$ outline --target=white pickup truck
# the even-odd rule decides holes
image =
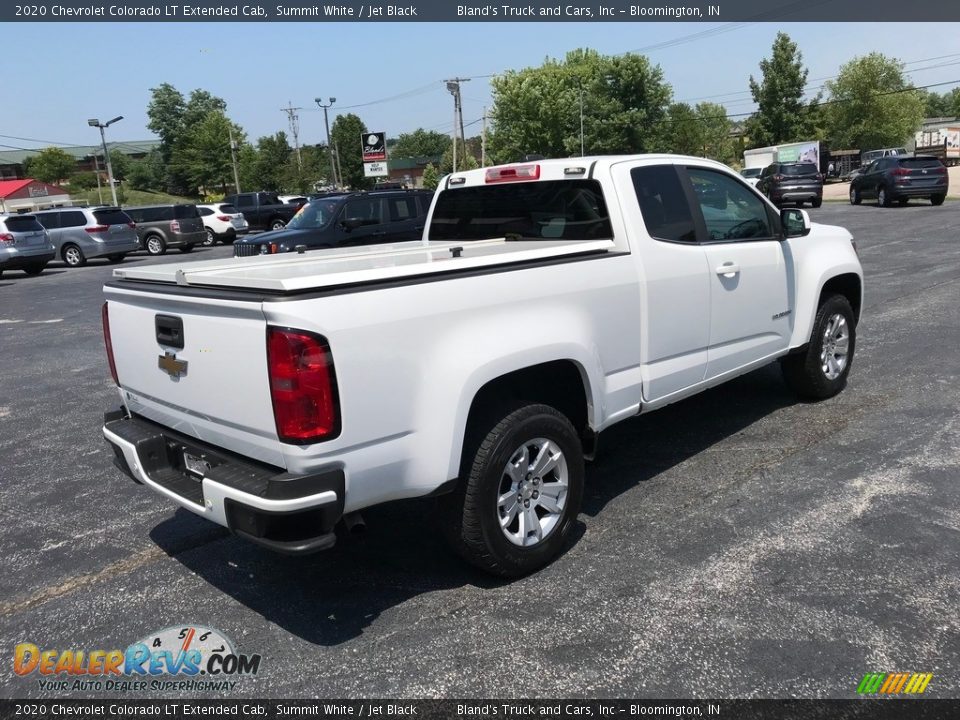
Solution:
[[[540,568],[560,552],[580,509],[585,471],[600,432],[619,421],[651,411],[779,359],[787,382],[805,397],[828,398],[843,389],[851,366],[862,299],[862,271],[851,236],[844,228],[812,224],[801,209],[778,210],[727,167],[704,159],[664,155],[549,160],[469,171],[445,177],[432,202],[423,241],[119,269],[105,288],[103,319],[107,355],[123,408],[106,413],[103,432],[125,474],[193,512],[268,548],[300,554],[333,546],[336,524],[355,525],[360,510],[396,499],[435,495],[448,537],[464,558],[493,573],[514,577]]]

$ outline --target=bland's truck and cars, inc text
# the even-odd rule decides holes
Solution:
[[[352,524],[364,508],[402,498],[435,495],[444,528],[455,548],[470,562],[499,575],[518,576],[546,565],[561,551],[577,517],[583,491],[585,459],[592,458],[600,431],[777,360],[789,385],[807,398],[827,398],[843,390],[851,365],[862,301],[862,271],[851,235],[844,228],[812,224],[802,209],[778,210],[729,168],[700,158],[649,155],[538,161],[456,173],[440,181],[422,241],[120,269],[106,287],[103,320],[108,359],[123,407],[106,413],[103,431],[124,473],[189,510],[266,547],[294,554],[330,548],[337,523]]]

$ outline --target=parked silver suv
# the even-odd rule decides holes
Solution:
[[[118,207],[74,208],[69,207],[35,212],[34,216],[48,232],[57,254],[68,266],[77,267],[84,265],[88,259],[106,256],[112,263],[121,262],[126,254],[140,248],[135,225],[129,216]]]
[[[6,269],[20,269],[29,275],[37,275],[41,273],[48,262],[55,258],[55,250],[46,231],[33,215],[20,214],[18,215],[0,215],[0,275]]]

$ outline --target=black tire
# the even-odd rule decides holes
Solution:
[[[179,249],[181,253],[185,253],[184,254],[192,252],[194,249],[194,245],[190,244],[182,246]]]
[[[231,245],[235,242],[236,238],[236,235],[231,235],[229,236],[225,236],[222,240],[223,244],[227,245]]]
[[[877,203],[878,207],[890,207],[892,200],[887,190],[884,186],[879,186],[877,192]]]
[[[125,257],[125,253],[120,253],[116,254],[112,254],[108,256],[108,261],[115,264],[123,261]]]
[[[216,237],[212,229],[208,228],[205,228],[206,237],[202,244],[205,246],[211,246],[215,245],[216,241]]]
[[[796,394],[803,398],[817,400],[829,398],[844,390],[854,357],[856,342],[856,326],[853,311],[847,298],[841,295],[830,295],[824,299],[819,308],[814,323],[809,344],[803,352],[781,358],[781,367],[786,382]],[[830,377],[823,358],[827,334],[831,321],[837,316],[843,317],[847,334],[847,355],[841,371],[834,377]]]
[[[37,276],[41,274],[46,267],[46,263],[39,263],[26,266],[23,269],[24,273],[30,276]]]
[[[907,205],[909,201],[909,198],[905,197],[901,198],[900,197],[897,201],[898,205],[902,207]]]
[[[853,205],[861,205],[862,199],[859,189],[855,188],[852,185],[849,192],[850,204]]]
[[[822,198],[815,198],[815,199],[811,201],[811,206],[814,208],[819,208],[821,207],[823,202]]]
[[[933,206],[939,206],[943,204],[945,200],[946,196],[945,194],[939,195],[931,196],[930,201]]]
[[[82,250],[79,246],[71,243],[64,246],[62,249],[61,253],[63,261],[70,267],[80,267],[86,264],[87,260]]]
[[[152,256],[157,256],[164,255],[168,249],[165,241],[162,236],[155,234],[145,236],[143,243],[145,250]]]
[[[269,230],[280,230],[286,227],[286,222],[280,218],[276,218],[271,220],[269,226]]]
[[[468,562],[490,573],[506,577],[521,577],[546,566],[561,552],[576,521],[583,494],[584,461],[581,443],[573,426],[566,417],[550,406],[532,403],[514,409],[495,423],[470,434],[464,446],[464,459],[460,483],[455,491],[439,499],[444,531],[455,550]],[[535,447],[536,440],[546,440],[560,450],[562,460],[558,468],[565,466],[567,483],[563,504],[543,538],[538,540],[519,526],[521,515],[528,512],[518,505],[510,527],[517,523],[516,536],[534,541],[528,546],[517,545],[507,537],[508,530],[501,529],[499,498],[514,492],[506,469],[511,460],[526,448]],[[543,482],[527,473],[523,481],[526,485],[520,494],[551,486],[562,473],[561,469],[550,470],[552,480]],[[541,519],[551,514],[539,504],[539,493],[530,497],[530,513]],[[544,498],[549,500],[553,495],[544,492]]]

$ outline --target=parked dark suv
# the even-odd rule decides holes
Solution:
[[[799,207],[809,201],[814,208],[822,206],[823,188],[823,177],[814,163],[774,163],[765,167],[756,185],[757,190],[764,194],[778,207],[786,203],[794,203]]]
[[[888,156],[873,161],[856,177],[851,181],[849,195],[851,204],[859,204],[864,198],[875,198],[879,206],[888,207],[894,202],[905,206],[910,198],[928,198],[932,205],[942,205],[947,194],[949,181],[947,169],[938,158],[931,156]]]
[[[303,245],[308,250],[416,240],[422,237],[425,218],[433,195],[432,191],[407,191],[401,190],[346,193],[314,199],[302,207],[283,229],[237,240],[234,244],[234,256],[247,256],[291,252]]]
[[[206,233],[196,204],[168,204],[149,206],[123,208],[136,224],[136,229],[141,245],[151,255],[162,255],[171,247],[176,247],[185,253],[192,251],[194,246],[205,241]]]

